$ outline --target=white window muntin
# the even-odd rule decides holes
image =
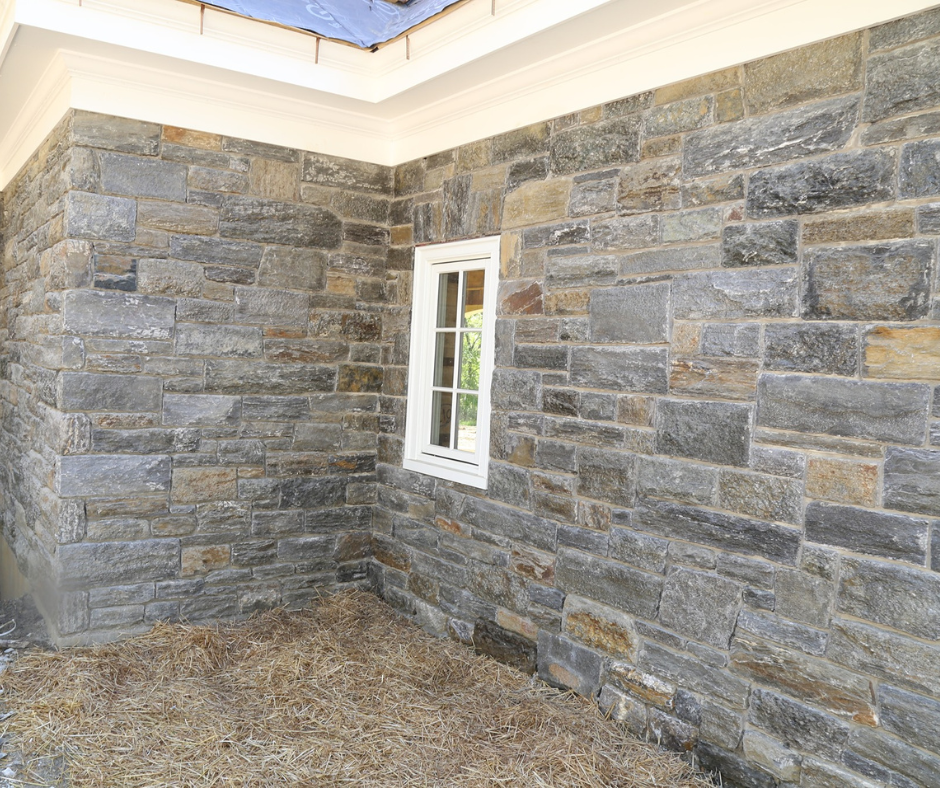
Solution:
[[[490,410],[490,391],[493,367],[500,240],[499,236],[416,248],[404,466],[408,469],[485,489],[489,454]],[[460,348],[458,344],[452,387],[434,386],[438,328],[437,323],[439,286],[441,274],[461,272],[484,270],[479,385],[477,392],[458,388]],[[469,452],[436,445],[430,440],[434,413],[432,404],[435,389],[452,391],[455,396],[463,392],[478,395],[475,452]],[[456,432],[460,425],[452,423],[451,428]],[[461,275],[460,288],[465,283]]]

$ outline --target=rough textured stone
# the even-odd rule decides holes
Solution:
[[[163,423],[168,425],[183,426],[228,426],[237,424],[242,412],[241,398],[230,396],[196,394],[192,395],[166,394],[163,400]],[[246,417],[250,418],[252,414],[246,411]]]
[[[926,140],[906,145],[903,149],[900,164],[900,196],[905,197],[924,197],[940,194],[940,141],[934,140]]]
[[[543,629],[539,631],[538,644],[538,676],[552,686],[572,690],[583,696],[592,697],[599,691],[602,660],[597,654],[575,643],[562,635],[554,635]]]
[[[805,751],[824,757],[838,758],[848,738],[849,726],[837,719],[784,696],[762,690],[756,690],[751,697],[749,721],[794,749]]]
[[[342,222],[331,212],[323,208],[249,197],[228,196],[223,199],[220,215],[219,233],[224,238],[246,239],[251,241],[330,249],[338,247],[342,236]]]
[[[878,383],[793,375],[762,375],[759,381],[756,424],[779,429],[916,444],[924,440],[926,428],[926,413],[929,402],[929,389],[919,384]]]
[[[160,407],[161,385],[159,378],[139,375],[107,375],[88,373],[64,372],[60,380],[61,390],[60,405],[64,410],[75,411],[116,411],[135,412],[158,411]]]
[[[714,575],[681,569],[669,574],[663,587],[659,619],[665,626],[684,636],[721,648],[727,648],[734,628],[740,601],[740,588],[738,584]]]
[[[593,240],[593,249],[600,251],[609,251],[639,249],[655,246],[658,240],[659,228],[657,217],[653,216],[626,216],[601,220],[594,223],[592,228]]]
[[[669,104],[656,106],[645,113],[643,132],[645,138],[676,134],[701,128],[713,122],[714,108],[714,100],[709,96],[679,100]]]
[[[171,539],[132,542],[88,543],[65,545],[59,547],[62,571],[59,580],[67,585],[77,582],[85,582],[98,585],[161,580],[174,577],[178,571],[180,556],[179,542]]]
[[[661,221],[663,243],[670,243],[693,242],[718,238],[721,234],[721,227],[724,213],[721,208],[707,208],[699,210],[686,211],[664,216]]]
[[[794,564],[799,544],[799,533],[794,529],[748,518],[712,512],[694,507],[664,501],[644,500],[638,504],[635,514],[636,527],[644,531],[668,538],[684,539],[728,551],[761,556],[787,564]]]
[[[556,568],[556,585],[567,593],[583,596],[620,610],[649,619],[656,619],[662,583],[661,577],[614,562],[562,547],[558,553]]]
[[[262,337],[261,330],[255,327],[193,324],[180,323],[177,327],[176,338],[176,352],[182,355],[225,357],[260,357],[262,353]]]
[[[638,116],[629,115],[590,125],[576,127],[556,133],[552,139],[550,152],[553,172],[560,174],[592,170],[636,161],[639,157],[640,122]]]
[[[651,457],[638,457],[637,491],[640,496],[675,500],[686,503],[709,504],[714,500],[717,487],[718,474],[716,470],[691,463]]]
[[[605,450],[578,448],[578,465],[579,473],[577,488],[579,495],[617,505],[629,507],[633,504],[636,481],[635,456],[631,454],[613,452]]]
[[[881,724],[888,731],[901,737],[906,741],[927,750],[936,752],[940,735],[940,702],[928,699],[882,683],[877,691],[881,707]]]
[[[868,61],[862,120],[868,123],[892,116],[911,113],[919,109],[930,108],[940,105],[940,89],[935,78],[940,58],[940,41],[928,40],[893,52],[871,56]]]
[[[652,642],[646,640],[638,659],[638,667],[643,671],[673,684],[677,684],[701,695],[733,708],[742,709],[746,703],[749,689],[746,682],[722,669],[707,664],[698,658],[676,652]],[[733,717],[734,713],[724,710],[728,716]]]
[[[689,273],[677,276],[673,283],[673,301],[674,317],[678,319],[695,320],[721,319],[726,320],[759,317],[789,317],[795,314],[798,294],[797,272],[792,267],[766,270]]]
[[[853,731],[849,744],[851,748],[857,752],[864,753],[866,758],[873,760],[913,780],[915,785],[929,785],[936,780],[936,775],[940,773],[940,758],[909,746],[897,739],[866,728],[859,728]]]
[[[747,759],[778,779],[795,783],[800,777],[801,758],[780,742],[756,732],[750,731],[744,734],[743,743],[743,751]]]
[[[157,124],[85,111],[75,111],[72,120],[72,136],[75,144],[79,145],[151,156],[156,154],[159,149],[161,136],[161,126]]]
[[[590,303],[590,329],[592,341],[649,344],[665,342],[668,336],[670,287],[666,282],[611,289],[600,289],[592,291]]]
[[[826,216],[804,223],[802,237],[803,243],[808,245],[832,243],[847,243],[908,238],[914,235],[914,216],[910,208],[892,210],[873,210],[846,216]]]
[[[865,336],[865,348],[864,373],[866,377],[882,378],[934,380],[940,378],[940,328],[932,327],[910,328],[894,328],[887,326],[878,326],[868,331]]]
[[[862,87],[862,35],[858,32],[798,48],[744,65],[744,83],[748,106],[752,113],[759,114],[811,100],[839,94],[855,92]]]
[[[103,455],[65,456],[59,459],[58,492],[65,497],[90,496],[132,496],[166,492],[170,485],[170,458],[165,456]]]
[[[382,194],[392,193],[393,170],[389,167],[365,162],[308,152],[304,154],[302,176],[302,181],[328,186]]]
[[[680,158],[661,158],[637,163],[624,169],[620,177],[617,201],[622,212],[628,214],[678,209],[681,204],[681,170],[682,164]]]
[[[669,387],[672,394],[733,399],[751,400],[755,396],[759,364],[756,360],[748,359],[719,358],[713,359],[694,359],[674,358],[671,364],[670,381]]]
[[[484,654],[511,666],[524,673],[531,675],[536,671],[536,643],[518,634],[505,629],[494,622],[481,618],[476,620],[473,630],[472,640],[474,649],[477,653]]]
[[[687,137],[683,162],[684,172],[692,177],[716,173],[731,169],[741,169],[771,164],[839,149],[847,143],[858,114],[858,100],[853,97],[828,100],[771,116],[750,118],[692,133]]]
[[[717,267],[719,259],[719,247],[715,245],[702,246],[698,245],[685,247],[666,247],[625,255],[621,262],[621,273],[630,276],[634,275]]]
[[[509,194],[504,201],[502,226],[506,229],[545,223],[562,219],[566,216],[568,200],[571,187],[571,180],[556,178],[548,181],[528,182]]]
[[[571,385],[589,388],[611,389],[616,391],[635,392],[666,393],[668,383],[667,348],[643,348],[613,347],[609,348],[573,347],[571,353],[570,375]]]
[[[170,299],[112,292],[85,290],[74,290],[66,293],[64,299],[64,327],[68,331],[76,334],[114,338],[118,337],[154,340],[169,339],[173,334],[175,303]]]
[[[631,659],[635,657],[638,640],[631,618],[615,609],[601,605],[580,597],[570,595],[565,598],[563,618],[563,630],[566,635],[592,648],[622,659]]]
[[[726,465],[747,465],[750,434],[750,410],[748,406],[728,403],[702,402],[663,399],[658,403],[656,415],[656,451],[661,454],[691,458]]]
[[[779,477],[723,470],[719,473],[718,506],[723,509],[765,519],[795,524],[801,521],[803,488],[801,484],[793,480]]]
[[[722,234],[722,265],[726,267],[737,267],[761,265],[782,265],[798,263],[798,224],[794,221],[784,221],[755,224],[735,225],[726,226]]]
[[[258,273],[258,284],[269,287],[316,291],[322,290],[326,282],[326,259],[324,253],[314,250],[275,246],[270,246],[265,248]]]
[[[186,202],[187,169],[184,165],[153,158],[144,158],[117,153],[103,152],[99,154],[101,186],[103,191],[119,195],[137,198],[145,197],[181,202]]]
[[[839,610],[860,618],[889,626],[929,640],[940,639],[940,610],[934,602],[940,593],[940,578],[936,574],[887,563],[845,558],[840,579]]]
[[[768,218],[798,214],[810,214],[893,199],[895,195],[895,181],[896,158],[892,150],[874,149],[835,154],[824,158],[756,172],[750,177],[747,198],[747,213],[754,218]]]
[[[197,236],[187,235],[173,235],[170,240],[170,252],[173,257],[183,260],[190,260],[205,264],[216,264],[246,268],[257,268],[262,258],[263,247],[258,244]]]
[[[136,234],[137,204],[132,200],[121,198],[81,192],[70,192],[67,199],[65,224],[67,233],[73,237],[117,241],[134,241]]]
[[[940,451],[933,451],[888,447],[886,454],[886,459],[884,467],[884,502],[886,507],[920,514],[940,517]]]
[[[337,374],[334,368],[324,366],[305,364],[261,364],[256,362],[250,363],[240,360],[210,360],[206,366],[206,391],[229,394],[265,392],[271,394],[290,394],[334,390]]]
[[[848,376],[854,376],[858,368],[859,355],[857,330],[851,326],[832,324],[768,324],[765,329],[765,349],[764,368],[769,370],[803,372],[817,372]]]
[[[879,466],[875,464],[849,461],[832,458],[811,457],[807,463],[806,476],[806,496],[841,503],[872,507],[876,504],[879,481]]]

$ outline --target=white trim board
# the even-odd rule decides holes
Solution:
[[[321,63],[315,64],[311,37],[224,14],[207,14],[207,35],[198,36],[198,8],[173,0],[84,0],[81,8],[75,0],[1,0],[0,23],[0,189],[8,183],[70,107],[141,119],[391,165],[625,96],[875,24],[936,5],[936,0],[703,0],[663,0],[655,5],[637,0],[497,0],[498,15],[490,16],[490,0],[471,2],[412,35],[411,61],[404,58],[404,41],[371,53],[327,42],[321,45]]]

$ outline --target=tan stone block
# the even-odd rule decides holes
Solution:
[[[554,582],[555,570],[555,563],[554,556],[520,546],[513,548],[510,561],[510,569],[520,575],[537,582],[550,585]]]
[[[234,301],[234,286],[220,282],[208,281],[204,284],[203,297],[207,299],[221,301]]]
[[[515,633],[532,641],[536,641],[538,637],[538,627],[530,620],[502,608],[497,608],[496,617],[497,624],[507,630]]]
[[[657,89],[654,96],[655,104],[659,105],[668,103],[685,98],[719,92],[739,86],[741,82],[741,68],[736,66],[727,69],[696,77]]]
[[[492,139],[485,139],[462,146],[457,150],[457,172],[462,173],[468,172],[484,168],[490,164],[492,152]]]
[[[603,106],[596,106],[580,111],[580,120],[582,124],[596,123],[603,119]]]
[[[626,617],[622,617],[619,621],[613,620],[614,610],[610,618],[599,615],[595,606],[592,610],[576,610],[566,614],[564,628],[566,633],[584,644],[602,651],[609,655],[631,660],[635,654],[637,637],[627,623]]]
[[[513,228],[546,223],[566,217],[571,181],[566,179],[556,179],[547,181],[531,182],[522,185],[506,197],[503,212],[503,228]]]
[[[165,142],[209,150],[221,150],[221,136],[219,135],[171,126],[163,126],[163,138]]]
[[[442,187],[445,180],[445,168],[435,168],[425,173],[423,188],[424,191],[434,191],[439,189]]]
[[[252,161],[249,175],[250,193],[265,198],[286,201],[293,201],[297,199],[300,175],[299,166],[294,163],[257,158]]]
[[[865,463],[827,458],[815,458],[810,458],[807,466],[806,487],[806,495],[811,498],[835,502],[865,506],[875,506],[877,502],[879,465],[872,463]]]
[[[913,237],[915,227],[915,215],[913,209],[897,209],[895,210],[879,211],[843,216],[828,216],[820,219],[806,221],[803,228],[803,243],[808,245],[819,244],[882,240]]]
[[[615,685],[642,700],[665,709],[673,709],[676,687],[650,674],[644,673],[628,666],[614,665],[610,667],[609,677]]]
[[[724,91],[716,95],[715,100],[715,108],[716,118],[719,123],[727,122],[739,119],[744,117],[745,113],[743,92],[738,88]]]
[[[181,576],[189,576],[205,574],[211,571],[221,569],[229,565],[230,561],[230,547],[226,545],[215,545],[211,546],[197,546],[183,547],[181,553]]]
[[[674,356],[685,356],[694,355],[698,352],[702,330],[702,325],[697,323],[674,324],[672,335],[671,343],[671,351]]]
[[[172,479],[172,498],[175,503],[198,503],[206,501],[237,499],[237,476],[235,468],[195,467],[193,468],[178,468],[173,470]]]
[[[655,398],[639,395],[624,395],[618,398],[617,422],[644,427],[652,426]]]
[[[413,244],[413,229],[412,224],[395,226],[391,228],[391,245],[396,246],[409,245]]]
[[[544,309],[546,315],[581,315],[588,314],[591,290],[566,290],[547,294],[544,298]]]
[[[681,135],[675,135],[644,140],[641,150],[641,158],[645,159],[650,158],[655,158],[679,153],[681,150],[681,144],[682,140]]]
[[[330,272],[327,276],[327,292],[334,294],[342,295],[355,296],[356,290],[356,279],[347,275]]]
[[[936,380],[940,377],[940,327],[894,328],[880,325],[868,332],[865,337],[864,376],[876,378]]]
[[[748,109],[753,113],[762,113],[819,98],[855,91],[862,87],[862,32],[847,35],[802,47],[744,65],[744,78]]]
[[[688,395],[697,395],[730,399],[748,400],[755,398],[759,366],[759,362],[751,359],[729,358],[695,359],[679,358],[672,361],[670,380],[670,392]]]
[[[473,173],[471,187],[473,191],[484,191],[494,189],[500,189],[505,185],[506,171],[506,166],[502,165]]]

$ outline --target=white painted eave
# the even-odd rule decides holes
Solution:
[[[7,184],[70,107],[204,130],[380,163],[393,164],[662,85],[875,24],[932,6],[937,0],[721,0],[540,0],[497,0],[495,17],[490,0],[474,0],[411,34],[409,60],[404,39],[374,53],[322,40],[317,57],[314,37],[207,9],[201,34],[199,7],[174,0],[82,0],[0,0],[0,189]]]

